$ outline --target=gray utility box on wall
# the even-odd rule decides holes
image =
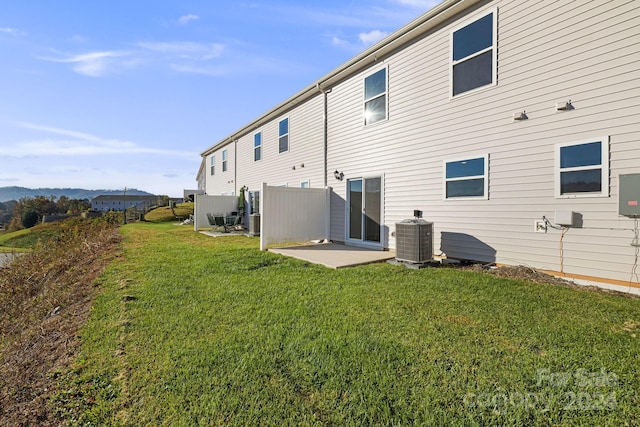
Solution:
[[[433,257],[433,223],[420,219],[407,219],[396,224],[395,232],[396,238],[396,259],[400,261],[415,263],[421,263],[430,261]]]
[[[619,215],[634,217],[640,217],[640,174],[625,174],[623,175],[619,175],[619,185],[618,189],[619,195]]]

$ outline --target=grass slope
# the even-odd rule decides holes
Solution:
[[[62,418],[82,424],[198,426],[202,425],[464,425],[637,425],[640,414],[638,354],[640,350],[640,300],[499,278],[457,269],[413,270],[382,264],[334,270],[260,251],[256,240],[244,237],[211,238],[171,224],[136,224],[123,227],[125,256],[121,262],[112,265],[101,279],[102,293],[96,300],[88,323],[82,332],[83,349],[73,371],[67,373],[54,404]]]
[[[178,203],[172,210],[169,206],[157,208],[145,214],[145,220],[156,223],[163,222],[175,222],[177,217],[187,218],[194,213],[194,202],[188,202],[186,203]]]

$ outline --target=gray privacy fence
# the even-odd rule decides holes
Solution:
[[[260,250],[266,250],[269,244],[292,242],[303,242],[314,240],[329,239],[330,188],[302,188],[269,186],[263,183],[261,188],[260,211]]]
[[[211,227],[208,220],[207,214],[219,213],[224,214],[238,211],[238,196],[217,196],[201,195],[195,194],[194,215],[194,231],[198,231],[201,228],[206,228]]]

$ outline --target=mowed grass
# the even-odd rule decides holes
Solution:
[[[35,244],[39,236],[42,227],[33,227],[36,229],[26,229],[10,232],[4,232],[0,233],[0,253],[17,252],[26,252]]]
[[[187,218],[194,213],[194,202],[187,202],[185,203],[178,203],[172,210],[169,206],[157,208],[145,214],[145,220],[151,222],[175,222],[177,217]]]
[[[211,425],[639,425],[640,300],[598,293],[496,278],[488,275],[446,268],[415,270],[383,264],[333,270],[258,250],[258,240],[245,237],[212,238],[172,224],[132,224],[122,228],[125,238],[123,258],[113,264],[99,281],[103,291],[94,304],[90,320],[81,333],[83,348],[73,370],[61,376],[61,390],[53,401],[61,418],[80,424],[196,426]]]

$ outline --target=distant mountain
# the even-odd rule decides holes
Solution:
[[[4,202],[12,200],[18,200],[22,198],[32,198],[38,196],[43,196],[48,197],[53,196],[57,199],[62,196],[66,196],[70,199],[88,199],[90,200],[99,195],[120,195],[124,192],[121,190],[90,190],[75,188],[43,188],[33,189],[22,187],[11,186],[9,187],[0,187],[0,202]],[[154,195],[147,192],[134,189],[126,189],[127,195]]]

